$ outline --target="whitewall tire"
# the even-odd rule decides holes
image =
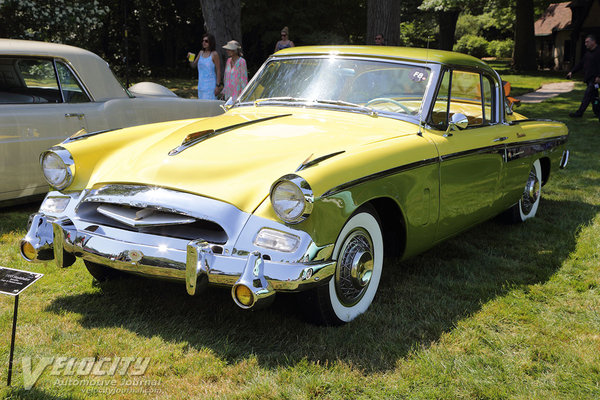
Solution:
[[[320,323],[327,325],[340,325],[351,321],[366,311],[371,304],[378,289],[383,267],[383,256],[384,248],[382,231],[375,212],[370,209],[364,208],[355,213],[346,223],[340,233],[334,247],[333,257],[337,262],[335,274],[327,285],[316,289],[317,315],[312,316]]]

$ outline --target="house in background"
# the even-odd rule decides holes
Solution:
[[[600,40],[600,0],[574,0],[574,1],[550,4],[544,14],[534,23],[538,64],[542,68],[548,68],[556,70],[570,70],[574,64],[580,60],[585,50],[584,43],[586,35],[593,34]]]

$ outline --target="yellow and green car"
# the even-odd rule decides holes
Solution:
[[[474,225],[502,213],[515,222],[534,217],[539,206],[542,185],[568,161],[567,128],[563,123],[528,119],[511,111],[499,75],[482,61],[459,53],[397,47],[327,46],[284,49],[268,59],[235,102],[228,101],[226,114],[214,117],[173,121],[104,132],[75,135],[40,155],[43,172],[52,189],[31,221],[28,233],[21,243],[21,254],[29,261],[53,261],[64,268],[80,257],[97,280],[110,279],[124,272],[181,281],[192,296],[208,285],[229,287],[235,303],[246,310],[268,304],[277,292],[303,292],[316,322],[334,325],[348,322],[366,311],[376,295],[386,256],[410,257]]]

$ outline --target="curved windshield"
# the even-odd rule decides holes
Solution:
[[[291,59],[274,59],[264,67],[259,75],[245,91],[240,99],[241,103],[252,102],[256,104],[299,103],[311,103],[322,106],[338,106],[362,109],[374,112],[404,113],[410,115],[416,115],[419,111],[431,73],[430,69],[419,66],[391,62],[356,59],[336,58],[291,58]]]

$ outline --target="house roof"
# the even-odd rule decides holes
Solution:
[[[571,27],[572,18],[571,2],[563,2],[561,3],[556,3],[550,4],[542,16],[534,23],[535,36],[547,36],[552,34],[553,32],[567,29]]]

